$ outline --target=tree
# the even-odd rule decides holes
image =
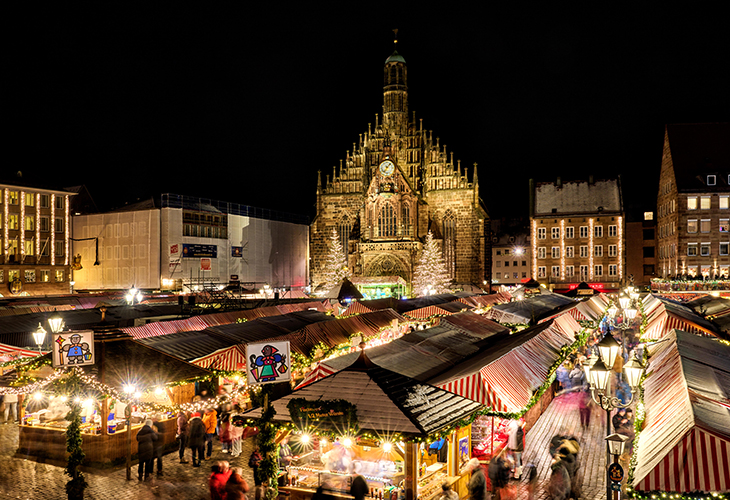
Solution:
[[[325,261],[325,267],[323,275],[325,291],[329,291],[342,282],[342,280],[351,276],[351,273],[347,266],[347,260],[336,229],[333,228],[329,244],[329,252]]]
[[[69,454],[65,473],[72,478],[66,484],[67,496],[69,500],[83,499],[84,495],[84,491],[87,486],[87,482],[79,469],[83,462],[85,457],[82,447],[82,439],[80,431],[81,421],[81,405],[77,402],[73,401],[69,403],[71,407],[71,411],[67,414],[66,418],[70,423],[66,431],[66,436],[67,450]]]
[[[449,291],[450,287],[450,280],[446,266],[443,260],[442,252],[429,230],[425,241],[423,251],[415,267],[412,292],[414,296],[427,295],[433,293],[445,293]]]

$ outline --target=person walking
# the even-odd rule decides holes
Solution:
[[[3,402],[5,406],[4,415],[4,422],[7,423],[10,413],[12,413],[12,422],[18,421],[18,395],[14,393],[6,393],[3,397]]]
[[[192,457],[193,467],[200,467],[201,463],[204,459],[204,454],[206,429],[199,412],[194,412],[189,422],[188,433],[188,445],[192,451]]]
[[[592,401],[591,396],[589,391],[584,388],[579,394],[578,405],[581,425],[584,430],[588,429],[590,424],[591,414],[591,405]]]
[[[183,464],[190,463],[185,458],[185,450],[187,445],[188,429],[188,418],[186,413],[182,410],[178,413],[177,424],[177,432],[176,434],[179,441],[179,455],[180,463]]]
[[[244,429],[245,424],[243,418],[240,414],[241,408],[237,403],[234,408],[234,412],[230,416],[230,424],[231,454],[234,458],[239,456],[242,452],[242,445]]]
[[[243,470],[239,467],[234,467],[225,485],[226,500],[246,500],[247,498],[245,494],[249,491],[249,486],[242,476]]]
[[[524,450],[524,420],[511,420],[508,435],[508,443],[507,443],[512,461],[514,465],[514,478],[519,479],[521,478],[522,470],[522,454]]]
[[[472,500],[485,500],[487,495],[487,482],[483,467],[477,458],[472,458],[467,462],[466,471],[472,473],[468,483],[469,499]]]
[[[263,458],[260,452],[259,446],[257,444],[253,450],[249,458],[248,466],[253,470],[254,483],[255,487],[259,487],[263,485],[258,475],[258,468]]]
[[[146,420],[144,425],[136,435],[136,439],[138,443],[138,457],[139,461],[138,468],[138,477],[140,481],[149,479],[151,475],[152,471],[154,457],[155,443],[158,439],[158,434],[153,428],[153,424],[152,420]]]
[[[211,497],[211,500],[226,500],[226,484],[231,474],[231,470],[229,468],[229,463],[225,461],[222,461],[211,467],[212,472],[209,478],[209,485]]]
[[[512,465],[509,459],[504,458],[504,450],[489,462],[488,472],[491,485],[492,498],[495,500],[501,500],[502,494],[502,490],[508,485],[509,481],[510,472]]]
[[[213,444],[213,440],[215,436],[217,421],[216,411],[212,408],[205,409],[205,414],[203,415],[202,420],[205,426],[206,431],[205,438],[205,442],[207,447],[206,454],[206,458],[211,458],[212,454]]]

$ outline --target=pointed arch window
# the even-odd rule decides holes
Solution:
[[[402,209],[402,213],[403,235],[406,236],[411,236],[411,228],[410,207],[408,203],[404,203]]]
[[[443,220],[443,233],[444,241],[443,252],[444,262],[451,278],[455,278],[455,259],[456,237],[456,217],[452,210],[449,209],[445,212]]]
[[[338,231],[342,248],[346,256],[348,253],[348,243],[352,229],[352,220],[346,215],[340,220],[339,224]]]
[[[379,232],[380,236],[391,237],[396,235],[396,220],[395,211],[391,204],[386,204],[381,208],[378,219]]]

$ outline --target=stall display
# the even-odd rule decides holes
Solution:
[[[472,456],[481,460],[490,460],[493,455],[496,455],[506,446],[508,438],[509,419],[502,419],[497,417],[487,416],[478,416],[472,424],[472,444],[473,442]]]

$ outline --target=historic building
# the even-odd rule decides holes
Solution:
[[[626,281],[625,264],[625,218],[619,179],[596,180],[563,182],[559,177],[557,182],[530,183],[530,235],[533,278],[555,291],[565,292],[576,287],[583,281],[599,291],[612,291],[617,289]]]
[[[662,278],[676,277],[703,278],[707,279],[726,278],[730,275],[730,123],[714,124],[679,124],[666,126],[657,203],[657,231],[658,273]]]
[[[404,58],[396,51],[385,61],[382,122],[377,114],[374,127],[370,124],[343,161],[323,180],[320,172],[317,184],[316,216],[311,226],[311,274],[313,287],[320,284],[333,228],[337,231],[347,255],[347,260],[357,285],[359,278],[370,286],[377,282],[385,288],[411,282],[424,237],[431,230],[435,238],[441,242],[444,259],[455,284],[480,286],[489,279],[489,239],[484,240],[489,227],[488,213],[480,199],[476,163],[470,179],[467,172],[432,132],[423,128],[422,120],[416,120],[415,114],[409,115],[408,101],[407,68]]]
[[[528,281],[531,277],[531,249],[528,225],[525,220],[492,220],[491,228],[492,250],[492,285],[500,285],[513,286]]]
[[[0,282],[2,289],[0,296],[45,295],[70,293],[69,273],[71,261],[70,228],[70,213],[71,199],[76,193],[66,190],[34,186],[23,181],[21,176],[4,183],[0,182]]]

